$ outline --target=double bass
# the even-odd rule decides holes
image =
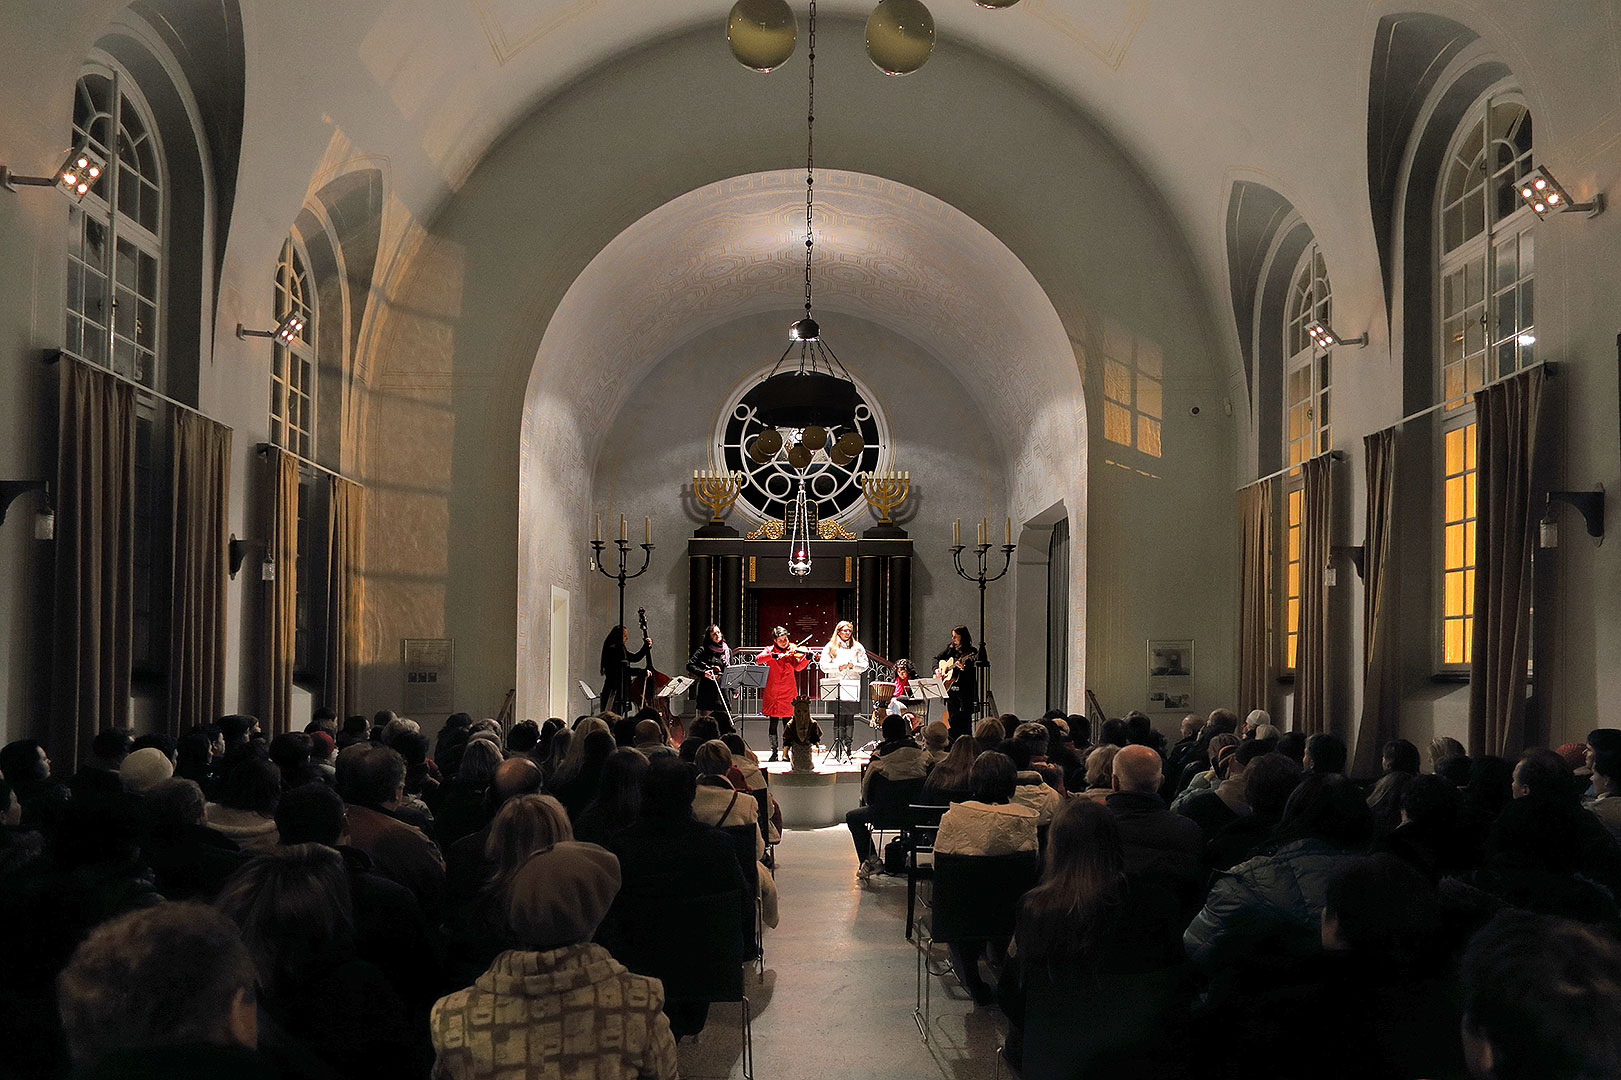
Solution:
[[[681,721],[671,713],[668,704],[670,698],[659,696],[659,692],[670,682],[669,676],[657,671],[653,664],[650,647],[645,662],[645,670],[632,676],[629,688],[629,698],[637,707],[651,709],[657,713],[670,735],[672,743],[678,745],[684,737],[684,727]],[[650,640],[645,612],[645,608],[638,608],[639,627],[644,640]]]

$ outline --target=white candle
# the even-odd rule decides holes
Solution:
[[[651,545],[652,541],[651,526],[651,521],[650,517],[644,517],[645,541],[646,544]]]
[[[599,513],[595,515],[595,523],[594,540],[599,543],[601,539],[601,515]]]
[[[625,515],[621,514],[619,540],[624,541],[628,539],[627,523]]]
[[[1008,518],[1006,523],[1005,540],[1005,546],[1011,546],[1011,518]]]

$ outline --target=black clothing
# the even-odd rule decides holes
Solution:
[[[242,851],[236,843],[222,833],[202,825],[153,828],[142,837],[142,852],[155,877],[156,887],[167,900],[211,903],[230,876],[252,859],[252,854]]]
[[[1199,793],[1186,801],[1178,813],[1199,825],[1207,838],[1213,838],[1241,817],[1213,790]]]
[[[53,777],[42,780],[25,780],[12,782],[12,787],[21,808],[20,825],[27,827],[52,827],[58,822],[71,801],[72,795],[67,785]]]
[[[718,712],[730,716],[729,702],[722,702],[722,693],[717,682],[707,677],[706,672],[715,670],[717,677],[724,672],[730,658],[730,650],[723,644],[718,645],[705,639],[692,653],[684,669],[696,680],[693,690],[696,708],[701,711]]]
[[[946,707],[949,717],[950,736],[952,741],[963,735],[971,735],[979,697],[978,672],[980,664],[989,665],[988,651],[982,642],[970,650],[949,646],[934,656],[935,662],[954,661],[972,650],[978,655],[965,663],[962,669],[957,672],[947,692]]]
[[[609,710],[616,706],[622,706],[619,697],[622,681],[627,693],[630,679],[629,669],[632,663],[646,660],[650,653],[650,645],[645,639],[641,648],[635,652],[629,652],[626,643],[614,634],[604,643],[600,663],[600,672],[604,680],[601,696],[603,710]]]
[[[1204,833],[1198,824],[1169,810],[1159,795],[1117,791],[1107,796],[1105,802],[1119,826],[1127,873],[1163,882],[1177,894],[1189,919],[1199,910],[1208,874],[1203,863]]]
[[[488,788],[455,776],[441,787],[439,801],[435,814],[434,829],[432,834],[442,849],[447,849],[460,839],[486,828],[494,816],[488,797]]]

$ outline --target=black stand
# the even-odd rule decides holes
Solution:
[[[985,598],[987,585],[1005,576],[1011,564],[1011,556],[1017,545],[1007,544],[999,546],[1004,558],[1004,566],[994,575],[988,573],[987,554],[993,547],[988,543],[980,543],[972,549],[977,554],[977,572],[971,573],[964,568],[962,557],[965,547],[959,544],[950,547],[956,571],[965,580],[977,582],[980,596],[979,613],[979,649],[975,664],[978,669],[978,687],[979,698],[974,705],[976,717],[984,716],[986,703],[989,695],[988,662],[985,658]]]
[[[631,544],[625,537],[613,541],[618,551],[618,568],[616,573],[611,573],[606,569],[601,556],[607,543],[597,538],[590,543],[594,553],[593,563],[596,569],[606,577],[617,580],[618,592],[618,626],[625,628],[625,586],[627,581],[640,576],[647,571],[654,545],[650,543],[640,545],[644,552],[643,566],[634,573],[627,573],[628,554]],[[616,706],[621,712],[625,712],[628,695],[629,662],[620,667]],[[602,695],[606,697],[606,686]]]

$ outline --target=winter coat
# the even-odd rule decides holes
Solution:
[[[1265,950],[1293,958],[1304,958],[1320,951],[1320,922],[1329,881],[1350,854],[1322,840],[1307,838],[1284,842],[1269,853],[1243,862],[1228,872],[1218,873],[1204,905],[1183,936],[1190,960],[1207,969],[1224,968]]]
[[[808,654],[796,652],[779,655],[772,648],[757,654],[756,662],[768,666],[767,684],[761,694],[761,714],[768,717],[791,717],[793,713],[793,703],[798,694],[796,673],[804,669],[810,664],[811,658]]]
[[[279,832],[274,819],[252,811],[232,808],[216,803],[206,803],[205,808],[205,824],[234,843],[242,850],[256,855],[268,853],[275,850],[279,844]]]
[[[1028,807],[1015,804],[991,804],[970,800],[953,804],[941,819],[934,846],[935,852],[944,854],[997,855],[1038,849],[1036,812]]]

